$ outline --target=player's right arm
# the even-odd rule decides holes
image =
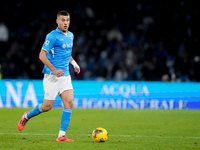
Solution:
[[[53,34],[53,32],[52,32],[48,34],[47,35],[45,41],[40,52],[39,57],[39,58],[44,64],[45,65],[58,77],[62,76],[64,73],[64,71],[59,69],[56,69],[51,63],[47,57],[47,55],[51,50],[54,46],[54,44],[56,40],[56,39]]]
[[[57,69],[53,66],[49,60],[46,55],[49,53],[45,50],[43,49],[42,48],[39,55],[39,59],[52,71],[53,71],[54,75],[56,75],[58,77],[62,76],[64,73],[64,71],[59,69]]]

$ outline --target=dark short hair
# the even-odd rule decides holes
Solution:
[[[57,13],[57,18],[61,15],[65,16],[69,16],[70,14],[66,11],[62,10]]]

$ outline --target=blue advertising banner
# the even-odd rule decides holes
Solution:
[[[76,80],[72,82],[74,90],[74,108],[104,108],[127,109],[200,109],[200,83],[192,82],[177,83],[163,82],[149,82],[127,81],[78,81]],[[0,107],[25,107],[33,107],[42,102],[44,97],[43,84],[42,80],[0,80]],[[57,96],[53,107],[63,107],[61,99]]]

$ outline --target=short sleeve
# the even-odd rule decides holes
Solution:
[[[56,38],[50,33],[48,34],[47,35],[45,41],[42,47],[42,49],[46,50],[49,54],[50,50],[54,47],[54,45]]]

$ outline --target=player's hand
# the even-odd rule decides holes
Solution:
[[[64,75],[64,71],[59,69],[55,69],[53,72],[55,76],[56,75],[58,77],[62,77],[60,76]]]
[[[78,75],[80,72],[80,67],[75,67],[74,70]]]

